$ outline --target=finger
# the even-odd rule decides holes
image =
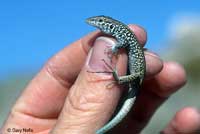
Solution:
[[[186,81],[187,81],[186,77],[186,73],[183,67],[179,64],[175,62],[165,62],[162,69],[161,73],[160,73],[152,79],[145,82],[144,85],[144,89],[147,89],[152,92],[158,96],[163,97],[161,98],[166,98],[170,96],[171,94],[175,92],[179,89],[184,85],[185,85]]]
[[[161,71],[163,67],[163,62],[158,55],[148,50],[146,51],[144,51],[146,64],[146,67],[145,80],[151,79],[153,77]]]
[[[164,134],[195,134],[200,133],[200,115],[199,111],[195,108],[191,107],[186,107],[179,111],[178,111],[174,117],[167,126],[161,133]]]
[[[123,133],[124,131],[128,134],[136,133],[140,133],[140,132],[146,125],[156,110],[173,92],[177,91],[180,87],[184,85],[186,81],[186,75],[184,69],[179,64],[172,62],[168,62],[164,63],[163,68],[159,74],[154,77],[150,79],[145,81],[142,88],[140,93],[135,103],[133,111],[129,114],[127,120],[122,123],[114,132],[115,133]],[[125,131],[128,130],[127,132]]]

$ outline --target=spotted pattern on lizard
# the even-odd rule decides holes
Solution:
[[[137,93],[144,78],[145,73],[146,69],[144,53],[142,46],[139,43],[135,35],[128,26],[119,21],[107,16],[95,16],[87,19],[86,22],[91,25],[96,27],[102,31],[104,33],[110,35],[116,39],[117,41],[116,45],[113,46],[111,50],[113,54],[117,53],[119,49],[124,48],[126,49],[128,57],[128,74],[124,76],[118,76],[117,71],[118,70],[113,69],[113,76],[116,81],[120,84],[128,83],[129,84],[129,88],[128,90],[121,108],[115,116],[104,126],[98,130],[97,129],[96,134],[103,134],[105,133],[121,122],[131,109],[134,103],[136,96]]]

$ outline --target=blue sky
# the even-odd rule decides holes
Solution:
[[[168,36],[167,29],[171,18],[178,13],[185,13],[189,12],[194,13],[200,13],[200,0],[185,2],[182,0],[166,0],[168,1],[154,0],[149,1],[141,0],[92,0],[72,1],[62,0],[58,1],[44,0],[4,0],[0,0],[0,74],[0,78],[13,73],[31,71],[37,70],[53,55],[68,44],[78,39],[88,33],[94,30],[94,28],[85,24],[85,18],[96,15],[107,15],[120,20],[126,23],[134,23],[142,26],[148,31],[148,37],[147,48],[148,48],[159,53],[159,50],[165,47],[163,43],[162,47],[160,42],[164,42]]]

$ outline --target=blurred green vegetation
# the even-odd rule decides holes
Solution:
[[[199,108],[200,106],[199,100],[200,92],[199,88],[200,86],[200,37],[199,39],[200,31],[200,24],[193,26],[188,30],[183,32],[177,32],[178,35],[171,38],[166,42],[169,47],[163,51],[161,56],[164,60],[171,61],[177,61],[185,67],[187,74],[188,79],[188,83],[180,90],[171,96],[157,111],[148,125],[143,132],[145,134],[153,134],[157,133],[165,127],[165,126],[178,110],[186,106],[193,106]],[[0,125],[2,124],[8,113],[10,108],[15,101],[16,98],[24,88],[31,79],[34,73],[28,74],[18,74],[12,75],[6,79],[0,82],[0,108],[1,106],[0,115]]]
[[[177,27],[177,31],[175,31],[174,36],[169,39],[166,43],[167,43],[169,47],[163,51],[161,56],[164,60],[169,61],[176,61],[182,65],[183,65],[186,71],[187,75],[187,83],[182,89],[178,91],[174,94],[158,109],[156,113],[151,120],[150,124],[147,126],[143,132],[145,134],[153,134],[157,133],[164,128],[177,111],[184,107],[189,106],[200,108],[200,102],[199,104],[200,98],[200,89],[199,91],[200,83],[200,37],[199,39],[200,31],[200,21],[197,21],[199,22],[194,24],[192,23],[187,24],[187,28],[183,25],[178,28]]]
[[[0,125],[1,127],[8,114],[11,107],[15,102],[16,98],[20,95],[21,92],[25,87],[31,79],[33,75],[33,73],[28,74],[21,73],[19,74],[13,74],[9,76],[5,79],[0,81],[0,114]]]

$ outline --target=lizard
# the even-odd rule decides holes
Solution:
[[[144,51],[142,47],[139,43],[135,35],[128,26],[117,20],[107,16],[102,15],[100,16],[96,16],[85,19],[88,24],[100,29],[100,31],[115,38],[117,42],[116,43],[116,44],[112,46],[111,51],[112,54],[117,54],[118,50],[122,48],[123,48],[127,51],[128,59],[128,68],[127,75],[123,76],[119,76],[116,69],[112,69],[112,74],[115,80],[119,84],[123,84],[128,83],[129,88],[125,96],[124,102],[122,102],[122,105],[120,109],[116,115],[105,125],[103,127],[96,131],[96,134],[103,134],[105,133],[114,127],[122,121],[131,109],[134,104],[136,97],[137,94],[141,84],[142,84],[145,75],[146,69]]]

